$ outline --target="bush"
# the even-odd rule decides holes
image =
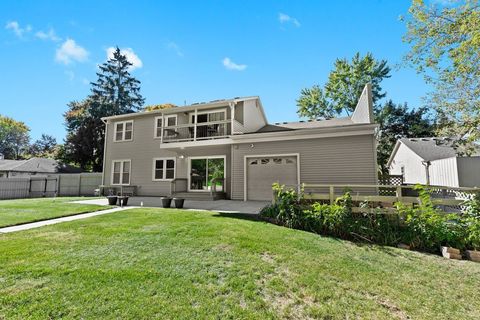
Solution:
[[[446,214],[435,207],[431,199],[431,195],[429,190],[421,185],[417,185],[414,189],[419,192],[420,204],[416,207],[408,207],[400,202],[396,204],[399,214],[405,216],[406,229],[403,235],[402,241],[408,243],[411,247],[422,250],[433,252],[437,252],[440,246],[449,246],[461,249],[465,246],[465,237],[463,225],[463,221],[457,215],[451,214]]]
[[[274,219],[287,227],[299,229],[349,240],[357,240],[384,245],[396,245],[401,242],[408,244],[415,249],[433,252],[438,252],[440,246],[450,246],[460,249],[467,248],[480,249],[480,194],[465,203],[465,210],[463,216],[445,213],[436,208],[431,199],[430,191],[426,187],[418,186],[414,188],[419,193],[420,202],[416,207],[407,206],[401,203],[396,204],[397,211],[393,213],[386,213],[382,208],[370,208],[368,203],[362,203],[360,212],[353,212],[353,203],[350,190],[345,190],[344,195],[338,198],[333,205],[316,202],[312,204],[306,204],[303,195],[303,190],[298,194],[296,190],[274,183],[273,188],[275,195],[275,203],[263,209],[260,215]]]
[[[467,249],[480,250],[480,193],[475,193],[471,199],[467,200],[464,204],[463,217],[465,221],[466,230],[467,234]]]

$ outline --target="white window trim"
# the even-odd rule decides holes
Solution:
[[[171,181],[176,178],[176,158],[174,157],[161,157],[157,158],[153,158],[152,171],[152,181]],[[162,160],[164,161],[163,166],[163,176],[166,177],[166,164],[167,160],[173,160],[174,162],[174,169],[173,167],[174,173],[174,177],[170,179],[164,178],[160,179],[156,179],[155,177],[155,173],[156,163],[157,160]]]
[[[173,115],[168,115],[155,117],[154,130],[154,138],[161,138],[161,132],[160,135],[157,135],[159,127],[158,126],[158,119],[162,119],[162,128],[167,127],[169,127],[164,125],[166,123],[168,123],[168,119],[171,118],[175,118],[175,125],[173,126],[177,126],[178,124],[178,118],[177,114],[171,114]]]
[[[224,178],[226,181],[227,168],[226,159],[226,155],[214,155],[210,156],[194,156],[188,157],[188,184],[187,188],[188,192],[210,192],[207,190],[197,190],[191,189],[191,160],[200,159],[223,159],[224,163],[224,171],[223,176],[224,174]]]
[[[197,116],[199,115],[206,114],[223,112],[224,114],[224,121],[227,121],[227,110],[226,108],[222,108],[222,109],[211,110],[205,111],[197,111]],[[192,122],[192,115],[195,115],[195,112],[190,112],[189,115],[189,124],[194,124],[194,122]]]
[[[133,141],[134,133],[134,121],[132,120],[128,120],[126,121],[120,121],[114,122],[114,133],[113,138],[114,142],[124,142]],[[126,125],[127,123],[131,123],[132,125],[132,134],[131,139],[125,139]],[[117,140],[117,125],[119,124],[123,124],[122,140]]]
[[[117,160],[112,160],[111,173],[111,185],[130,185],[132,172],[132,163],[131,159],[115,159]],[[115,162],[119,162],[121,163],[120,170],[120,183],[114,183],[114,177],[113,179],[114,173],[114,166]],[[124,163],[127,161],[129,161],[130,165],[129,172],[129,179],[128,183],[123,183],[123,173]]]

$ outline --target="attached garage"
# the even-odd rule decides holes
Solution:
[[[245,171],[246,175],[245,190],[246,200],[253,200],[268,201],[272,200],[273,195],[272,190],[272,184],[276,182],[284,185],[297,187],[299,183],[299,157],[296,153],[295,155],[281,155],[249,156],[245,158]]]

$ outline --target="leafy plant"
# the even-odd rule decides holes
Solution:
[[[476,250],[480,250],[480,193],[475,193],[472,198],[471,198],[464,203],[463,218],[464,216],[467,232],[467,247]]]

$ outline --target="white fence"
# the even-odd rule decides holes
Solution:
[[[10,199],[36,197],[71,196],[90,196],[94,195],[94,190],[99,188],[102,182],[102,173],[81,173],[79,174],[62,174],[43,176],[35,176],[16,178],[0,178],[0,199]]]

